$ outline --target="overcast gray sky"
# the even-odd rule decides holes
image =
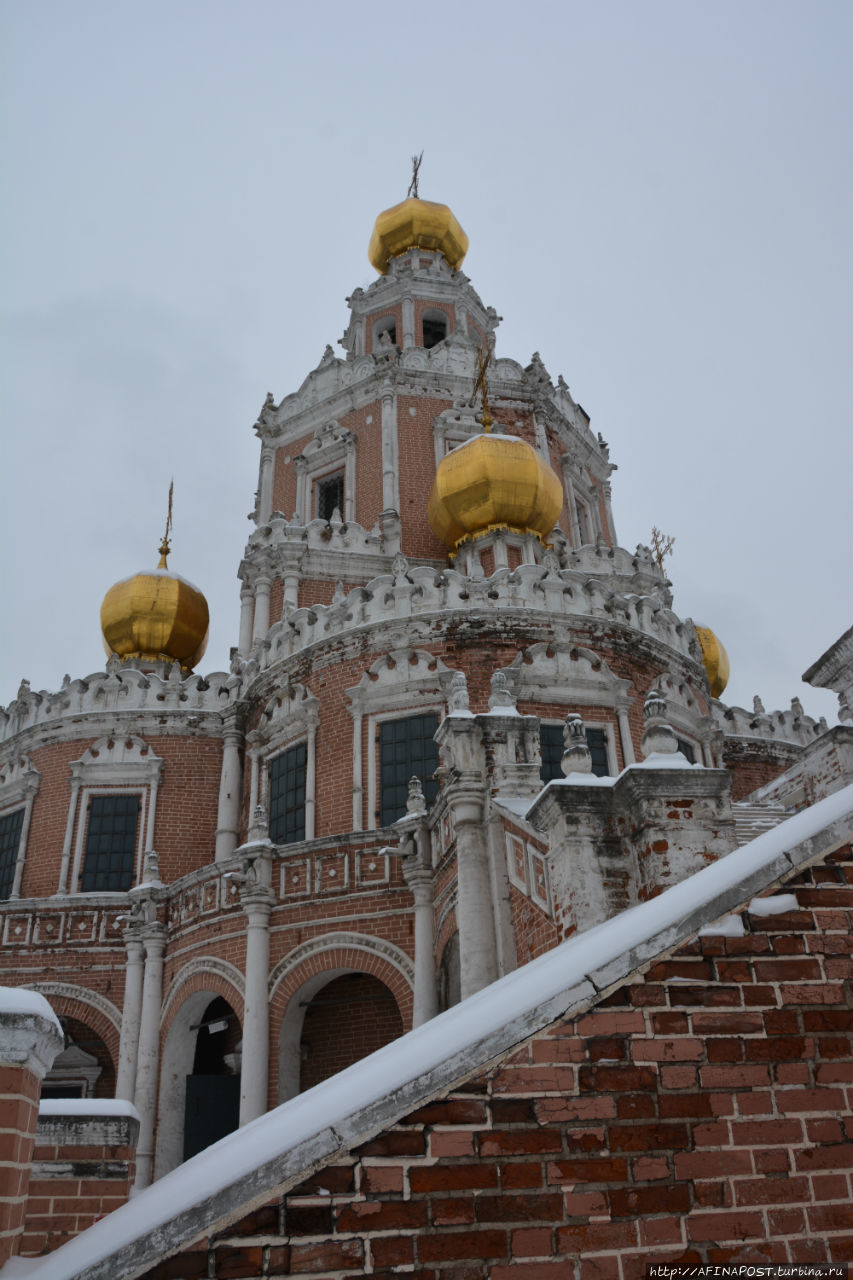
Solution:
[[[810,713],[836,719],[836,698],[801,685],[800,675],[851,622],[851,157],[853,6],[845,0],[497,2],[431,0],[428,6],[274,0],[2,0],[2,357],[4,613],[0,704],[12,699],[23,676],[38,690],[103,667],[99,604],[111,583],[155,562],[170,478],[176,482],[173,568],[202,587],[212,608],[211,641],[202,671],[226,669],[239,618],[237,569],[247,536],[259,455],[251,427],[268,389],[278,399],[296,388],[346,326],[345,296],[374,277],[365,253],[375,214],[406,196],[410,154],[425,149],[420,194],[450,203],[471,238],[465,269],[486,303],[503,315],[496,352],[526,362],[537,349],[555,380],[561,372],[611,447],[616,533],[627,548],[648,540],[654,522],[677,539],[670,567],[677,612],[714,627],[732,657],[727,702],[785,707],[797,693]]]

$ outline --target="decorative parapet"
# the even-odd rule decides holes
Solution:
[[[817,721],[805,713],[798,698],[792,699],[791,710],[766,713],[760,699],[756,697],[752,713],[741,707],[727,707],[715,699],[711,704],[711,715],[715,725],[727,737],[737,737],[803,746],[807,746],[827,731],[828,726],[824,718]]]
[[[586,565],[579,556],[572,568],[560,570],[544,565],[522,565],[514,570],[501,569],[488,578],[470,578],[455,570],[405,565],[405,571],[380,575],[332,605],[297,609],[272,627],[265,638],[257,643],[252,657],[262,671],[311,646],[352,631],[385,623],[461,611],[469,615],[475,610],[496,613],[540,614],[549,618],[591,617],[637,629],[696,663],[699,659],[692,625],[679,619],[657,594],[631,591],[634,579],[626,570],[632,559],[625,551],[613,560],[608,574],[595,548],[586,548]],[[615,562],[623,572],[613,572]]]
[[[23,731],[84,715],[100,713],[146,712],[158,715],[174,711],[203,714],[220,713],[237,701],[240,688],[240,677],[218,671],[205,677],[193,674],[183,677],[176,665],[165,679],[157,675],[122,666],[117,660],[111,660],[106,670],[73,681],[66,676],[59,692],[32,691],[27,681],[22,682],[17,698],[5,708],[0,708],[0,742],[10,740]]]

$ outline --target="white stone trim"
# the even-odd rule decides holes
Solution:
[[[203,955],[193,959],[183,966],[175,976],[164,998],[160,1021],[161,1027],[164,1026],[183,986],[196,976],[214,975],[230,984],[243,1002],[245,992],[245,983],[243,974],[237,967],[218,957],[209,955]]]
[[[117,786],[85,787],[80,788],[72,803],[77,809],[76,838],[70,884],[70,889],[60,884],[59,893],[69,892],[75,895],[80,893],[79,884],[83,868],[84,846],[88,831],[89,815],[89,802],[94,796],[109,795],[139,795],[140,802],[133,883],[138,884],[141,878],[143,857],[146,847],[145,837],[149,824],[149,791],[144,787],[138,785]]]
[[[309,940],[294,949],[277,964],[270,974],[269,985],[269,997],[271,1001],[281,983],[305,961],[329,951],[340,949],[359,951],[383,959],[392,965],[413,990],[415,977],[414,964],[408,955],[393,943],[355,932],[342,931],[323,934]]]
[[[35,991],[47,998],[63,998],[77,1001],[97,1010],[109,1021],[117,1033],[121,1031],[121,1014],[118,1008],[102,994],[83,987],[79,987],[71,984],[51,981],[34,981],[26,984],[28,989]]]

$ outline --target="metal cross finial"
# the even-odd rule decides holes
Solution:
[[[407,198],[419,199],[418,183],[420,166],[423,158],[423,149],[420,154],[411,157],[413,171],[412,176],[407,193]]]
[[[166,558],[170,551],[169,537],[172,525],[173,491],[174,484],[173,479],[170,483],[168,499],[168,508],[166,525],[164,535],[159,548],[160,556],[160,561],[157,568],[168,568]]]
[[[482,399],[481,420],[485,432],[490,433],[494,420],[491,416],[488,399],[487,371],[493,355],[493,344],[485,341],[479,350],[477,361],[477,371],[472,396],[472,402],[479,391]]]
[[[663,535],[655,525],[652,532],[652,545],[657,563],[662,574],[664,573],[664,558],[673,554],[672,550],[675,542],[675,537]]]

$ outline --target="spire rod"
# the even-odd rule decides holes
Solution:
[[[472,401],[480,391],[482,403],[480,418],[485,433],[490,433],[494,420],[490,412],[488,397],[487,372],[493,356],[493,346],[491,342],[485,341],[479,350],[477,361],[477,371],[472,396]]]
[[[164,534],[159,548],[160,556],[160,560],[158,564],[158,569],[164,569],[168,568],[167,561],[167,557],[170,551],[170,546],[169,537],[172,526],[173,498],[173,492],[174,484],[173,479],[170,483],[168,498],[168,507],[166,524]]]
[[[420,154],[411,157],[412,167],[412,176],[407,193],[407,198],[419,198],[418,186],[419,172],[423,157],[423,149]]]

